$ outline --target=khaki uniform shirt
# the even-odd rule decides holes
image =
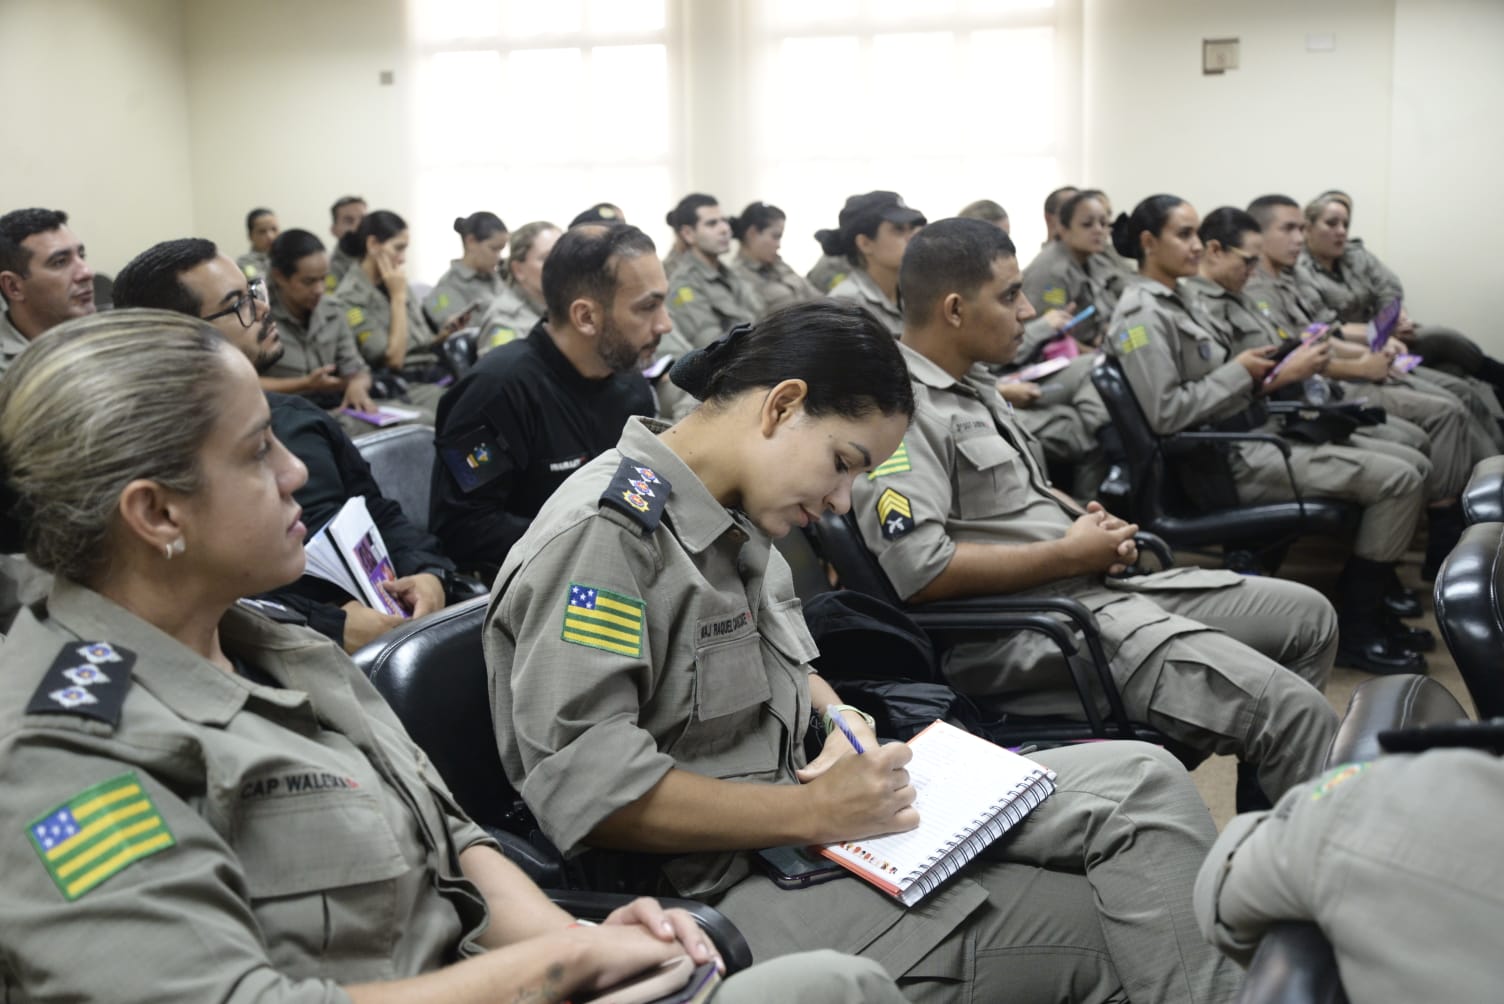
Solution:
[[[1097,312],[1070,333],[1085,345],[1097,344],[1114,310],[1125,278],[1103,254],[1093,255],[1083,264],[1077,262],[1063,241],[1048,242],[1022,274],[1023,292],[1040,315],[1051,309],[1063,309],[1074,302],[1076,314],[1092,305]],[[1042,343],[1031,344],[1027,332],[1025,342],[1020,348],[1019,361],[1029,361]],[[1028,326],[1034,329],[1039,322],[1033,322]]]
[[[694,254],[686,252],[677,259],[669,278],[668,310],[674,329],[663,339],[661,351],[679,355],[709,345],[738,324],[754,322],[762,311],[761,303],[741,276],[722,262],[708,266]]]
[[[1246,294],[1228,290],[1215,282],[1198,275],[1180,280],[1179,284],[1184,296],[1199,306],[1204,317],[1234,355],[1248,349],[1280,345],[1302,333],[1303,327],[1292,331],[1267,317]]]
[[[832,298],[856,300],[884,324],[895,338],[901,337],[903,330],[903,318],[900,306],[889,299],[865,270],[853,268],[848,275],[831,289],[829,294]]]
[[[478,354],[483,355],[495,348],[527,335],[543,316],[544,311],[532,304],[513,283],[503,283],[500,293],[476,323],[478,328],[477,344]]]
[[[241,269],[247,280],[259,278],[269,282],[270,264],[269,255],[255,251],[249,251],[237,258],[236,263]]]
[[[483,897],[462,875],[457,854],[486,837],[460,810],[378,693],[333,643],[303,628],[281,625],[236,606],[219,624],[222,645],[251,675],[228,674],[96,593],[60,579],[43,614],[22,613],[4,648],[6,671],[0,678],[0,852],[8,879],[0,905],[0,983],[6,1000],[343,1001],[336,984],[410,977],[475,953],[487,917]],[[134,664],[108,659],[122,650],[134,654]],[[93,642],[106,642],[111,650],[84,653]]]
[[[1232,358],[1228,346],[1216,337],[1202,313],[1181,291],[1169,289],[1154,280],[1136,279],[1126,289],[1109,326],[1104,348],[1118,359],[1153,432],[1166,435],[1235,415],[1251,406],[1254,387],[1246,369]]]
[[[1397,276],[1364,247],[1361,239],[1354,238],[1349,241],[1342,255],[1330,270],[1323,267],[1306,250],[1302,250],[1295,267],[1297,280],[1318,296],[1323,303],[1335,313],[1340,323],[1367,323],[1390,301],[1403,298],[1403,287]]]
[[[805,276],[813,287],[820,291],[827,293],[831,291],[844,280],[855,268],[844,255],[835,255],[823,254]]]
[[[4,374],[17,357],[29,346],[30,342],[13,324],[8,310],[0,312],[0,377]]]
[[[1292,334],[1302,333],[1307,326],[1316,323],[1331,323],[1337,320],[1336,312],[1327,307],[1313,290],[1299,283],[1293,269],[1283,270],[1277,275],[1271,274],[1261,265],[1249,280],[1243,291],[1244,295],[1262,313],[1276,324]]]
[[[357,261],[343,250],[336,241],[329,256],[329,271],[325,280],[326,292],[333,292],[352,265],[358,265]]]
[[[1051,492],[1032,437],[1017,422],[1010,407],[999,397],[989,373],[977,366],[960,382],[925,356],[900,343],[916,396],[916,414],[898,452],[853,486],[852,506],[863,536],[901,597],[911,597],[933,581],[950,564],[958,543],[1025,544],[1060,539],[1084,511]],[[1105,580],[1100,576],[1070,577],[1030,591],[1032,595],[1074,597],[1097,615],[1110,661],[1126,669],[1143,663],[1171,636],[1205,630],[1204,625],[1168,613],[1131,595],[1135,591],[1223,587],[1239,581],[1228,573],[1186,568],[1125,580]],[[1055,644],[1031,632],[1019,632],[994,641],[954,645],[947,654],[946,675],[962,691],[985,694],[1006,693],[1037,710],[1080,707]]]
[[[442,327],[449,319],[474,303],[480,304],[470,320],[472,324],[484,314],[495,300],[503,294],[504,282],[496,273],[482,274],[459,260],[453,260],[449,269],[443,275],[423,302],[423,308],[435,327]]]
[[[353,339],[363,359],[374,369],[386,369],[385,357],[391,321],[391,306],[387,295],[368,278],[361,267],[350,268],[332,294],[327,294],[322,302],[330,302],[340,309],[328,321],[338,330],[333,339],[349,337]],[[403,368],[404,373],[424,371],[436,362],[436,356],[428,348],[433,342],[434,335],[424,318],[417,300],[409,290],[406,305],[408,349]],[[332,338],[321,327],[313,329],[314,340]]]
[[[368,368],[358,349],[351,328],[338,322],[342,307],[327,295],[320,298],[309,318],[306,326],[296,320],[274,295],[271,310],[284,350],[282,357],[262,375],[277,378],[295,378],[305,376],[321,366],[334,364],[336,376],[348,377]]]
[[[1230,822],[1203,864],[1195,888],[1196,913],[1204,936],[1224,952],[1246,964],[1265,931],[1275,922],[1307,920],[1317,924],[1333,946],[1347,1000],[1384,1004],[1409,1004],[1416,1001],[1485,1002],[1499,999],[1498,931],[1504,922],[1504,873],[1495,838],[1504,803],[1504,761],[1486,752],[1464,749],[1438,749],[1415,755],[1389,755],[1369,763],[1343,765],[1287,793],[1272,811],[1239,815]]]
[[[780,258],[771,264],[757,262],[739,253],[736,258],[734,267],[752,291],[762,302],[764,314],[788,305],[812,301],[823,295],[806,279],[798,274]]]

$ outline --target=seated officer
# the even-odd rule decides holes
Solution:
[[[1454,747],[1342,765],[1287,793],[1272,811],[1240,815],[1230,822],[1202,866],[1195,892],[1196,913],[1204,936],[1225,953],[1245,966],[1270,925],[1288,921],[1314,921],[1333,946],[1346,999],[1365,1002],[1485,1002],[1499,999],[1498,932],[1504,924],[1504,866],[1497,849],[1498,820],[1504,815],[1504,762],[1490,751]]]
[[[502,277],[497,268],[510,236],[505,224],[496,214],[486,211],[479,211],[454,220],[453,229],[462,239],[462,257],[451,261],[451,266],[438,281],[424,301],[423,310],[432,325],[441,325],[457,314],[470,309],[465,325],[474,324],[504,292]]]
[[[501,293],[475,323],[478,330],[477,353],[482,355],[527,334],[546,312],[542,288],[543,266],[562,232],[557,226],[546,221],[532,221],[520,227],[510,235],[508,258],[502,265],[504,280]]]
[[[918,602],[968,596],[1020,593],[1075,598],[1095,613],[1128,713],[1199,752],[1233,754],[1255,767],[1262,790],[1273,798],[1319,769],[1336,726],[1336,716],[1319,689],[1325,682],[1337,643],[1334,611],[1317,592],[1294,583],[1189,567],[1125,579],[1110,577],[1135,562],[1134,526],[1112,516],[1093,501],[1084,509],[1049,486],[1035,457],[1034,444],[979,365],[1009,362],[1033,309],[1024,297],[1013,244],[1006,234],[977,220],[949,220],[926,227],[911,243],[903,264],[906,327],[901,344],[918,400],[915,419],[899,451],[854,487],[852,505],[864,536],[900,596]],[[957,689],[973,694],[1006,695],[1009,707],[1023,714],[1078,714],[1081,707],[1057,648],[1035,633],[1017,632],[991,641],[956,645],[948,654],[944,672]]]
[[[670,275],[670,295],[668,310],[674,326],[672,333],[665,338],[665,349],[679,355],[711,343],[738,324],[752,322],[761,311],[761,304],[742,276],[721,261],[721,256],[729,250],[732,237],[731,225],[712,196],[693,194],[684,198],[668,216],[668,222],[685,246],[685,252],[676,260]]]
[[[486,355],[442,398],[438,413],[430,524],[449,554],[466,569],[495,570],[553,491],[574,471],[615,442],[628,416],[653,414],[652,392],[640,372],[670,327],[666,309],[667,283],[650,238],[632,226],[583,224],[560,236],[544,265],[542,279],[548,314],[527,335]]]
[[[337,514],[349,498],[361,496],[389,552],[398,579],[386,587],[414,617],[443,608],[453,565],[441,552],[437,540],[411,523],[396,502],[383,496],[359,452],[334,419],[303,398],[267,392],[272,428],[278,439],[308,468],[308,480],[295,494],[309,539]],[[250,360],[260,374],[275,364],[282,351],[278,327],[264,301],[255,300],[241,271],[210,242],[202,239],[181,239],[161,243],[140,254],[117,276],[116,305],[167,310],[205,319]],[[351,652],[405,621],[405,617],[378,612],[333,584],[312,575],[305,575],[270,595],[313,628]]]
[[[265,280],[269,271],[271,245],[280,232],[278,219],[272,210],[259,206],[248,213],[246,219],[247,234],[250,245],[249,250],[236,259],[236,263],[250,280],[260,279]]]
[[[339,198],[330,206],[331,222],[330,233],[334,240],[334,250],[329,261],[329,272],[326,278],[326,291],[332,293],[356,259],[339,246],[345,234],[354,232],[359,226],[367,212],[367,203],[361,196],[347,195]]]
[[[924,214],[907,206],[896,192],[874,191],[849,197],[842,208],[837,229],[819,231],[816,235],[826,253],[845,255],[851,267],[849,274],[829,291],[831,297],[857,301],[887,326],[896,339],[902,332],[902,316],[899,306],[899,269],[907,242],[925,223]]]
[[[0,295],[6,302],[7,309],[0,312],[0,374],[4,373],[19,353],[46,330],[72,317],[82,316],[95,312],[93,272],[85,261],[85,247],[67,225],[68,215],[61,211],[31,208],[12,211],[0,217]]]

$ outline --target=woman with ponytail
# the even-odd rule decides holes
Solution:
[[[465,323],[482,316],[503,292],[503,283],[498,266],[509,239],[507,227],[495,213],[482,211],[454,219],[453,229],[462,239],[462,258],[454,260],[422,304],[430,323],[438,328],[463,311],[471,311]]]
[[[795,303],[807,302],[818,298],[823,294],[785,263],[780,254],[781,242],[785,229],[786,215],[779,207],[761,202],[753,202],[730,221],[732,234],[739,244],[734,266],[763,303],[765,313]]]

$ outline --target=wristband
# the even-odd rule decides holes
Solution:
[[[826,706],[822,711],[822,723],[828,736],[839,731],[838,727],[833,722],[834,716],[846,711],[850,711],[855,713],[864,720],[868,727],[875,734],[875,721],[872,716],[858,708],[848,704],[833,703]]]

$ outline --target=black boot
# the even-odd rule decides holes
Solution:
[[[1435,636],[1429,629],[1409,626],[1398,618],[1387,615],[1384,619],[1384,630],[1389,639],[1406,650],[1417,653],[1433,652],[1436,646]]]
[[[1380,675],[1408,673],[1423,674],[1426,668],[1425,659],[1419,654],[1408,650],[1389,636],[1384,627],[1384,597],[1393,563],[1382,563],[1354,557],[1349,559],[1338,582],[1339,642],[1336,658],[1337,664]]]
[[[1397,618],[1413,618],[1422,616],[1423,610],[1420,599],[1413,590],[1408,589],[1400,582],[1394,563],[1389,563],[1379,567],[1384,568],[1382,602],[1385,613]]]
[[[1465,528],[1465,518],[1459,502],[1445,507],[1427,509],[1429,525],[1426,552],[1421,571],[1422,580],[1429,582],[1434,581],[1441,565],[1457,544]]]
[[[1235,808],[1238,813],[1267,810],[1273,808],[1273,804],[1263,790],[1258,781],[1256,767],[1240,760],[1237,765],[1235,803]]]

